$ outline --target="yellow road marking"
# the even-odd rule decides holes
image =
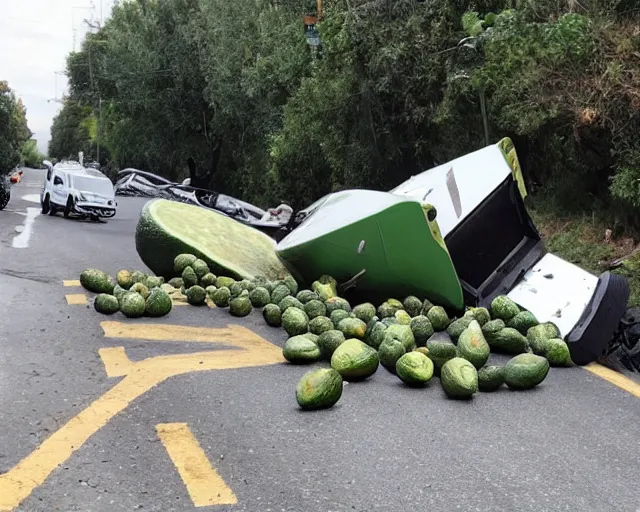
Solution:
[[[87,305],[88,303],[87,296],[84,294],[68,294],[64,296],[66,300],[68,305]]]
[[[229,325],[225,328],[215,328],[148,323],[148,324],[111,321],[104,321],[100,323],[106,338],[118,338],[137,339],[151,341],[167,341],[198,342],[222,344],[230,344],[240,348],[255,350],[263,349],[266,343],[268,347],[276,347],[248,329],[239,325]]]
[[[80,281],[78,280],[63,280],[63,286],[66,287],[80,287],[81,285]]]
[[[205,453],[188,427],[186,423],[170,423],[157,425],[156,430],[159,437],[181,477],[195,507],[199,507],[215,505],[231,505],[237,503],[237,499],[233,492],[226,484],[211,465]]]
[[[195,341],[233,345],[237,349],[157,356],[135,362],[131,361],[122,347],[99,350],[108,376],[124,376],[124,378],[54,433],[32,452],[6,473],[0,475],[0,511],[7,512],[14,510],[36,487],[40,486],[57,467],[62,464],[90,438],[133,401],[157,385],[174,376],[195,372],[269,365],[284,362],[281,349],[244,327],[231,325],[223,329],[157,325],[153,324],[122,324],[118,322],[101,322],[106,336],[111,337],[118,334],[132,338],[149,337],[154,341]]]
[[[98,353],[105,367],[105,371],[108,377],[111,378],[125,376],[131,372],[135,364],[128,358],[124,347],[109,347],[99,349]]]
[[[596,375],[635,396],[640,398],[640,383],[633,380],[620,373],[597,363],[591,363],[583,367],[586,370]]]

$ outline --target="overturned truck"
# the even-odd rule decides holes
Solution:
[[[277,254],[287,268],[300,282],[309,284],[321,274],[330,274],[339,281],[342,293],[349,297],[383,301],[390,297],[410,294],[425,297],[447,307],[452,314],[460,314],[466,306],[488,306],[497,295],[507,295],[521,307],[532,312],[540,322],[555,322],[570,349],[572,360],[581,365],[594,361],[607,348],[627,308],[629,290],[626,278],[608,272],[595,276],[547,251],[524,203],[527,193],[515,149],[509,138],[498,143],[461,157],[415,176],[389,192],[350,190],[329,194],[306,209],[299,225],[278,243]]]

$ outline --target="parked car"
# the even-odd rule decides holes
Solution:
[[[44,162],[47,169],[41,195],[42,214],[54,215],[61,211],[65,218],[75,214],[96,221],[100,219],[113,217],[116,213],[116,202],[113,184],[110,179],[98,170],[86,168],[77,162],[71,161],[63,161],[53,166],[48,160]]]

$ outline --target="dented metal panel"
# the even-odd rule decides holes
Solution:
[[[508,295],[513,300],[520,306],[532,312],[540,322],[550,321],[556,324],[560,330],[563,337],[567,335],[579,321],[582,314],[592,298],[598,282],[598,278],[592,274],[552,254],[546,254],[532,269],[527,272],[522,280]]]

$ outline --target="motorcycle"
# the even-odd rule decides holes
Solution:
[[[4,209],[8,204],[11,196],[10,191],[11,186],[20,182],[23,173],[24,172],[20,170],[12,173],[0,175],[0,211]]]

